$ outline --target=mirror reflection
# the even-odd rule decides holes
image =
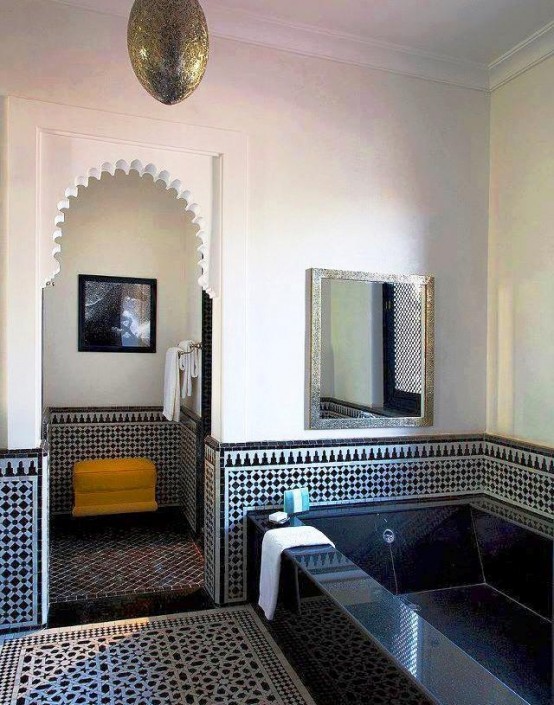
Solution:
[[[432,391],[426,381],[431,350],[430,323],[427,316],[427,305],[431,300],[432,281],[430,277],[382,277],[361,273],[312,270],[312,316],[312,377],[311,428],[402,425],[430,425]]]

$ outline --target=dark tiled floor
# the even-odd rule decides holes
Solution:
[[[377,649],[327,597],[313,597],[302,601],[302,614],[298,616],[281,608],[277,611],[275,620],[267,625],[270,632],[319,705],[432,705],[394,664]]]
[[[55,603],[50,606],[48,620],[48,627],[52,628],[132,619],[212,609],[216,606],[203,588],[193,592],[175,592],[135,595],[130,596]]]
[[[176,511],[165,510],[152,514],[109,516],[80,519],[57,517],[52,520],[50,552],[50,603],[55,604],[148,595],[186,595],[201,590],[204,583],[204,563],[202,553],[192,538],[181,515]]]

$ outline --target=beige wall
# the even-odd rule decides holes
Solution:
[[[165,355],[166,349],[184,339],[201,340],[201,291],[197,281],[199,275],[196,230],[183,202],[176,199],[174,191],[167,191],[162,183],[154,184],[151,178],[117,172],[115,178],[105,173],[100,181],[91,179],[87,188],[80,188],[78,198],[72,198],[63,229],[60,273],[56,277],[54,286],[44,290],[44,405],[52,406],[161,405]],[[77,292],[78,274],[95,274],[157,278],[157,354],[137,353],[122,354],[77,352]],[[199,379],[195,384],[195,398],[187,404],[199,411]]]
[[[136,115],[238,131],[248,135],[249,230],[246,252],[247,276],[242,284],[248,303],[246,318],[246,353],[242,364],[248,375],[243,392],[246,410],[242,437],[228,436],[225,441],[366,436],[365,430],[308,431],[304,426],[306,320],[305,315],[305,271],[312,267],[354,269],[380,273],[429,274],[436,276],[436,426],[416,433],[477,431],[485,426],[486,352],[486,314],[489,140],[489,96],[482,92],[215,38],[206,77],[196,93],[176,107],[161,106],[142,89],[131,70],[126,52],[126,19],[75,9],[42,0],[2,0],[2,22],[0,26],[0,93],[118,112],[132,121]],[[233,336],[232,311],[224,310],[228,334]],[[396,435],[397,429],[377,429],[374,436]]]
[[[554,58],[550,58],[508,83],[493,94],[491,120],[491,176],[489,306],[488,430],[538,442],[554,445],[554,270],[554,93],[552,89],[554,76]]]

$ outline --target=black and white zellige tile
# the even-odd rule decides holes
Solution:
[[[314,705],[313,701],[251,607],[237,607],[201,612],[48,631],[7,641],[0,650],[0,705],[293,705]]]

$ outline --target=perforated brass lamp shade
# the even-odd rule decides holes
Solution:
[[[135,0],[129,19],[127,40],[130,59],[134,71],[142,86],[157,100],[167,105],[175,104],[185,99],[197,88],[205,73],[209,52],[208,30],[205,16],[198,0]]]

